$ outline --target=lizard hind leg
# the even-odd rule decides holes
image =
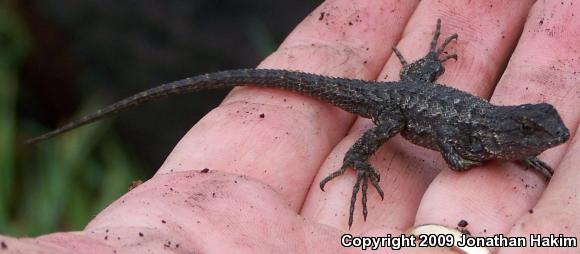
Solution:
[[[338,170],[325,177],[320,183],[320,187],[324,192],[324,186],[330,181],[338,176],[342,175],[349,167],[353,169],[357,172],[356,182],[353,188],[350,205],[349,219],[348,224],[350,229],[353,222],[353,217],[357,195],[362,183],[362,198],[363,216],[365,221],[368,213],[367,204],[367,192],[369,179],[379,194],[381,198],[384,198],[384,193],[378,183],[380,179],[380,175],[368,161],[369,157],[378,150],[378,148],[390,138],[400,131],[403,125],[399,122],[389,118],[386,122],[382,123],[377,126],[366,131],[345,154],[342,167]]]

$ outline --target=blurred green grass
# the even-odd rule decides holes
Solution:
[[[39,82],[66,92],[67,86],[57,83],[63,79],[37,73],[31,77],[23,76],[23,70],[38,68],[46,72],[67,72],[73,76],[81,72],[93,74],[89,82],[81,76],[71,78],[70,82],[79,82],[71,86],[84,87],[86,95],[82,99],[81,108],[71,119],[98,108],[112,100],[95,96],[97,90],[90,90],[88,84],[113,84],[108,90],[122,86],[181,76],[192,70],[215,70],[228,67],[254,63],[274,50],[278,44],[271,31],[277,26],[266,22],[258,16],[244,17],[256,14],[248,6],[262,6],[265,1],[253,5],[231,1],[220,3],[209,0],[192,3],[192,10],[167,22],[151,19],[150,12],[138,12],[120,2],[118,6],[113,3],[92,6],[96,1],[81,1],[90,7],[75,9],[68,4],[55,1],[38,1],[55,8],[55,15],[46,15],[72,38],[65,47],[73,52],[75,48],[82,48],[85,56],[101,65],[74,70],[75,65],[54,61],[39,61],[56,67],[47,69],[42,65],[24,65],[31,53],[52,52],[57,43],[40,42],[38,30],[46,29],[43,18],[30,23],[34,36],[30,36],[24,21],[30,22],[31,10],[21,17],[18,12],[10,8],[10,0],[0,0],[0,234],[15,236],[34,236],[57,231],[80,230],[103,208],[126,192],[132,180],[143,179],[159,161],[151,160],[146,165],[148,157],[163,156],[165,141],[180,133],[181,129],[168,129],[164,123],[164,133],[157,133],[144,145],[128,136],[151,136],[151,132],[137,128],[124,129],[123,140],[130,140],[135,157],[130,153],[108,121],[98,122],[36,145],[22,145],[23,140],[40,134],[51,129],[34,119],[22,117],[23,112],[35,112],[33,108],[43,104],[34,105],[35,99],[30,91],[30,82]],[[182,36],[150,42],[141,41],[149,30],[160,31],[173,26],[176,22],[191,23],[191,30],[201,35],[213,30],[224,32],[225,37],[215,36],[208,45],[206,40],[199,40]],[[190,104],[171,104],[189,108],[187,119],[198,109],[200,117],[211,108],[207,93],[186,101]],[[82,13],[96,7],[107,15],[93,26],[94,22],[85,23],[66,15]],[[140,45],[153,45],[155,49],[165,53],[161,57],[156,54],[132,55],[130,50],[123,51],[123,45],[132,49]],[[239,54],[240,50],[224,50],[232,47],[231,41],[222,39],[237,34],[241,25],[242,29],[235,41],[247,41],[246,50]],[[118,29],[104,28],[99,25],[118,26],[126,21],[125,15],[137,16],[135,26],[122,26]],[[222,20],[235,20],[237,25],[227,29]],[[176,53],[191,52],[181,59],[173,58]],[[287,22],[298,22],[292,18],[303,16],[288,14]],[[248,7],[243,12],[232,12],[240,5]],[[118,36],[119,32],[125,33],[131,30],[132,37]],[[125,68],[128,63],[141,63],[135,68]],[[130,56],[120,57],[110,52],[123,52]],[[135,75],[135,73],[154,73],[163,79],[151,75]],[[280,37],[290,28],[280,27]],[[129,126],[143,126],[131,120]],[[220,22],[210,21],[221,14]],[[57,32],[43,36],[63,36]],[[104,68],[116,73],[100,73]],[[110,15],[111,7],[115,7],[114,15]],[[124,40],[108,40],[116,36]],[[48,57],[63,57],[57,53]],[[216,46],[212,41],[223,42]],[[88,61],[78,61],[86,65]],[[124,126],[118,121],[116,126]],[[193,45],[186,48],[181,45]],[[215,105],[221,99],[216,98]]]
[[[136,164],[110,128],[110,123],[106,121],[91,125],[37,145],[23,145],[22,140],[49,130],[30,119],[17,119],[17,104],[19,81],[19,71],[33,44],[22,21],[11,6],[9,1],[0,1],[0,234],[15,236],[34,236],[57,231],[80,230],[103,208],[126,192],[132,180],[143,178]],[[83,109],[93,109],[97,107],[98,98],[90,98]],[[85,113],[89,110],[81,110],[78,115]]]

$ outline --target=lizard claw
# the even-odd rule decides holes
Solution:
[[[381,197],[381,199],[384,199],[384,192],[378,184],[377,174],[375,170],[366,162],[362,163],[358,163],[354,168],[357,172],[357,179],[355,184],[353,188],[351,199],[349,217],[348,224],[350,229],[352,225],[356,201],[356,197],[359,191],[362,182],[362,197],[361,201],[363,210],[363,218],[365,222],[368,214],[367,201],[368,185],[369,179]]]
[[[443,74],[445,70],[442,63],[450,59],[454,59],[457,60],[458,55],[454,53],[441,56],[448,44],[457,39],[459,35],[453,34],[449,36],[443,41],[439,47],[437,47],[438,40],[441,34],[441,20],[437,19],[436,28],[430,44],[429,52],[422,58],[412,63],[408,63],[397,48],[393,48],[394,53],[399,59],[403,66],[399,74],[402,80],[409,79],[421,82],[434,82],[439,76]]]
[[[455,33],[446,38],[440,46],[439,48],[436,48],[437,43],[440,35],[441,34],[440,29],[441,31],[441,19],[437,19],[437,22],[435,32],[430,45],[430,54],[431,54],[437,58],[443,52],[450,42],[457,39],[459,34]],[[439,59],[442,63],[443,62],[449,59],[453,58],[457,61],[457,55],[455,54],[451,54]]]
[[[408,63],[398,48],[394,47],[392,47],[393,51],[398,58],[402,65],[404,67],[408,65]]]
[[[458,34],[455,33],[445,39],[445,40],[437,50],[437,52],[436,50],[437,55],[441,54],[451,41],[454,40],[458,39]]]
[[[336,177],[342,175],[348,168],[348,166],[344,165],[339,169],[340,170],[335,171],[326,177],[322,180],[321,181],[319,185],[321,190],[324,192],[324,187],[326,184],[327,183]]]
[[[444,62],[450,59],[458,60],[456,59],[458,58],[457,54],[454,53],[452,54],[447,55],[442,58],[438,59],[442,62]]]
[[[532,168],[540,173],[546,177],[546,181],[550,180],[554,172],[552,168],[544,162],[538,159],[538,158],[534,156],[530,156],[523,159],[524,163],[528,166]]]
[[[352,168],[357,171],[357,179],[352,192],[350,207],[348,224],[350,229],[351,225],[352,226],[356,200],[357,196],[362,184],[362,199],[361,201],[363,209],[363,217],[365,222],[368,214],[367,201],[368,184],[370,179],[371,183],[377,191],[382,199],[384,199],[384,193],[378,183],[380,179],[380,175],[368,162],[364,161],[357,161],[345,160],[342,167],[338,170],[332,173],[323,179],[320,183],[320,187],[323,192],[326,183],[338,176],[343,174],[348,168]]]

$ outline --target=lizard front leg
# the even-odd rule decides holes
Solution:
[[[403,122],[392,118],[388,118],[381,121],[377,126],[370,129],[365,132],[346,153],[344,158],[342,167],[329,175],[320,182],[320,188],[324,191],[325,184],[336,177],[341,175],[349,168],[353,168],[357,173],[357,179],[353,189],[351,200],[349,218],[348,224],[350,229],[353,222],[354,207],[356,202],[356,197],[362,182],[362,198],[363,214],[365,221],[368,213],[366,204],[367,200],[367,192],[369,179],[378,192],[382,199],[384,194],[378,183],[380,176],[379,174],[368,161],[369,157],[376,152],[383,143],[396,134],[404,127]]]
[[[459,131],[449,126],[440,126],[437,130],[437,144],[440,151],[444,159],[450,168],[455,171],[465,171],[473,167],[478,166],[482,164],[482,162],[468,159],[463,157],[460,153],[458,153],[455,147],[456,143],[461,141],[458,140]]]
[[[548,181],[550,180],[554,172],[552,168],[544,162],[538,159],[538,158],[534,156],[531,156],[524,158],[523,161],[527,166],[531,167],[546,177]]]

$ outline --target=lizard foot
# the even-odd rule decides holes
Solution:
[[[554,172],[552,168],[544,162],[538,159],[538,158],[534,156],[530,156],[525,158],[524,157],[523,161],[526,165],[534,169],[546,177],[546,178],[548,182],[551,178]]]
[[[457,60],[458,56],[454,53],[446,55],[440,58],[439,57],[451,41],[458,39],[458,35],[459,34],[455,33],[447,37],[440,46],[439,48],[436,48],[437,43],[440,36],[441,24],[441,19],[437,20],[436,28],[435,32],[430,44],[430,49],[428,55],[435,60],[435,59],[441,62],[444,62],[450,59]],[[404,67],[409,65],[407,61],[402,54],[399,49],[393,46],[393,51],[400,61],[403,66]]]
[[[457,60],[458,56],[454,53],[441,56],[448,44],[459,37],[457,34],[453,34],[447,37],[437,49],[437,43],[441,33],[441,20],[438,19],[433,37],[430,43],[429,53],[422,58],[414,62],[410,63],[406,60],[400,51],[395,47],[393,47],[393,51],[398,58],[402,65],[401,71],[399,73],[401,80],[409,79],[418,82],[434,82],[438,76],[442,75],[444,72],[443,62],[452,59]]]
[[[362,198],[363,214],[365,222],[368,213],[367,204],[367,193],[369,180],[376,189],[381,197],[381,199],[384,199],[384,193],[378,183],[380,180],[380,175],[366,160],[348,159],[348,155],[340,169],[330,174],[320,182],[320,187],[323,192],[325,184],[334,178],[341,175],[349,168],[353,168],[357,173],[357,179],[352,191],[348,224],[350,229],[353,222],[353,217],[357,195],[362,183]]]
[[[401,119],[394,118],[397,114],[393,114],[378,121],[378,125],[367,130],[354,144],[347,152],[344,158],[342,167],[329,175],[320,182],[320,187],[323,192],[326,183],[336,177],[341,175],[349,168],[353,168],[357,173],[357,179],[353,189],[351,200],[350,209],[349,220],[348,224],[350,229],[353,222],[353,217],[356,200],[356,198],[362,183],[362,199],[363,213],[365,221],[368,213],[367,208],[367,192],[369,179],[378,192],[382,199],[384,199],[384,193],[378,183],[380,180],[380,175],[372,166],[368,161],[369,156],[377,151],[379,147],[391,137],[400,131],[403,126]]]
[[[439,48],[436,48],[437,43],[440,35],[441,25],[441,19],[437,19],[436,29],[434,35],[431,42],[430,47],[429,53],[433,55],[433,57],[437,58],[440,62],[444,62],[450,59],[454,59],[457,60],[457,54],[449,54],[441,58],[439,58],[440,54],[443,52],[450,42],[457,39],[459,34],[455,33],[447,37],[440,46]]]

